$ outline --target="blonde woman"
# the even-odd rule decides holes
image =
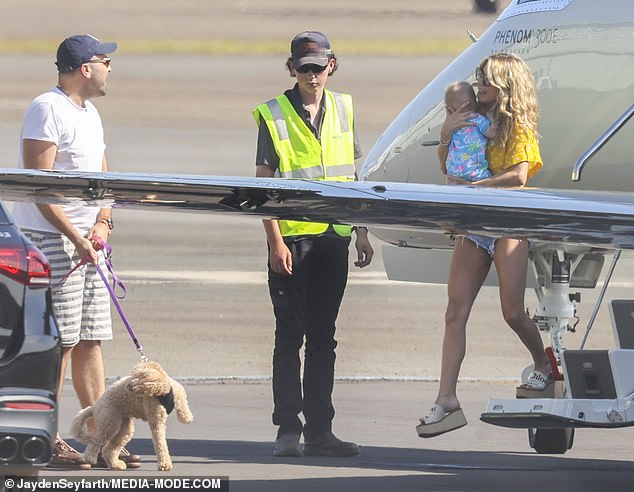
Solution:
[[[465,355],[467,320],[476,297],[493,263],[498,274],[500,301],[504,319],[515,332],[531,354],[535,369],[521,389],[538,397],[552,382],[551,369],[538,328],[526,313],[524,303],[529,247],[527,240],[510,238],[494,238],[466,235],[457,238],[450,268],[448,283],[448,303],[445,315],[445,331],[442,350],[441,374],[438,394],[435,403],[416,428],[419,437],[433,437],[466,425],[466,421],[456,391],[460,367]],[[486,156],[492,176],[469,184],[489,186],[524,186],[528,178],[536,174],[542,166],[537,138],[538,108],[535,86],[529,67],[516,55],[500,53],[485,58],[476,70],[480,111],[495,128],[495,137],[488,142]],[[474,124],[468,122],[474,115],[462,107],[455,111],[449,110],[441,131],[441,143],[438,154],[441,163],[446,161],[448,144],[455,129]],[[451,184],[465,184],[470,182],[455,176],[448,176],[447,182]]]

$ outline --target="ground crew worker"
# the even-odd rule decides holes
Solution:
[[[348,252],[353,226],[279,220],[264,220],[268,246],[268,281],[276,322],[273,368],[274,424],[279,426],[273,452],[276,456],[352,456],[360,452],[357,444],[340,440],[332,432],[332,423],[335,413],[332,401],[335,355],[335,323],[347,281],[348,269]],[[337,60],[325,35],[316,31],[305,31],[294,37],[286,67],[297,82],[292,89],[257,107],[253,113],[259,128],[256,158],[256,176],[346,181],[355,179],[355,160],[362,155],[354,127],[352,96],[328,91],[325,87],[327,80],[338,68]],[[362,268],[370,264],[373,254],[366,228],[358,227],[356,231],[357,266]],[[306,341],[302,392],[299,352],[305,337]],[[299,442],[302,432],[304,436],[303,450]],[[301,411],[304,416],[305,424],[298,418]]]

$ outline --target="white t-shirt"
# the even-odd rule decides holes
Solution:
[[[93,104],[86,100],[84,108],[79,107],[58,88],[53,89],[35,98],[27,109],[24,119],[20,139],[20,155],[19,166],[24,168],[23,151],[23,140],[28,139],[45,141],[54,143],[57,147],[53,169],[60,171],[68,170],[73,171],[101,172],[105,148],[103,127],[97,110]],[[19,226],[31,229],[52,232],[59,232],[43,215],[34,203],[20,202],[14,205],[12,215]],[[63,205],[64,211],[72,225],[83,235],[94,225],[99,208],[81,205]]]

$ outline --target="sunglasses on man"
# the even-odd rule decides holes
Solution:
[[[296,68],[295,67],[296,72],[303,74],[305,74],[309,72],[311,72],[315,74],[320,74],[326,69],[328,65],[323,66],[314,64],[305,64],[300,67]]]
[[[109,67],[112,59],[109,57],[105,57],[103,58],[93,59],[86,62],[87,63],[101,63],[105,65],[107,67]]]

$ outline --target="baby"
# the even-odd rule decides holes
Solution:
[[[441,165],[442,173],[460,177],[469,181],[477,181],[491,176],[485,155],[488,138],[493,138],[495,133],[488,120],[481,114],[467,121],[473,122],[475,126],[465,126],[454,131],[448,146],[448,155],[445,163]],[[445,94],[445,104],[447,109],[453,111],[459,110],[476,112],[476,95],[471,85],[466,82],[454,82],[447,87]]]

